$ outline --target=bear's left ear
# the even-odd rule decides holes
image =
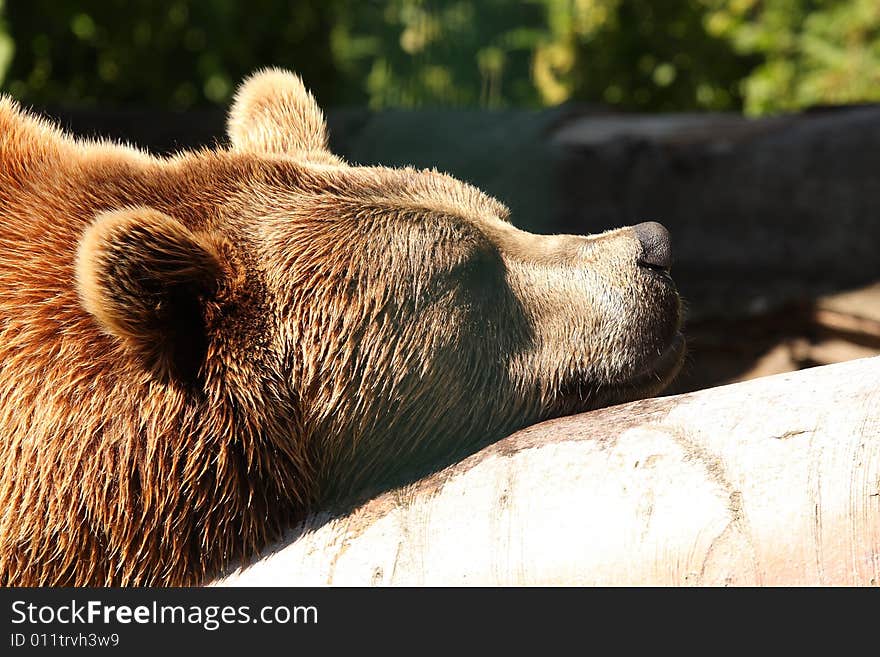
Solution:
[[[227,242],[210,234],[194,233],[168,215],[148,208],[130,208],[99,214],[80,240],[76,263],[76,281],[82,304],[95,318],[103,330],[119,339],[142,366],[160,379],[194,380],[204,362],[209,341],[209,319],[219,308],[221,295],[229,288],[231,277]]]
[[[314,98],[306,89],[301,79],[291,72],[274,68],[260,70],[243,82],[236,93],[235,99],[228,118],[228,134],[234,149],[274,154],[297,155],[322,160],[335,160],[328,150],[328,138],[324,117]]]

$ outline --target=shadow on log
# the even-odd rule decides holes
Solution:
[[[543,423],[519,432],[438,473],[374,499],[342,518],[316,517],[292,533],[289,540],[249,568],[231,573],[220,585],[877,585],[880,577],[880,357],[779,375],[678,396],[646,400]]]

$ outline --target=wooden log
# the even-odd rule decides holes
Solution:
[[[880,578],[880,358],[868,358],[671,397],[651,399],[551,421],[525,429],[436,474],[376,498],[343,517],[316,516],[250,568],[233,572],[220,585],[876,585]]]

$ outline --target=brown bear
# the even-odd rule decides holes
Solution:
[[[407,471],[473,450],[535,421],[654,394],[674,377],[683,355],[679,298],[669,276],[669,236],[659,224],[649,223],[592,236],[532,235],[514,228],[503,205],[470,186],[435,171],[351,166],[329,153],[323,115],[296,75],[266,69],[242,84],[230,112],[228,146],[158,158],[128,145],[74,139],[3,97],[0,103],[0,582],[4,585],[185,585],[201,583],[258,552],[308,513],[371,490]]]

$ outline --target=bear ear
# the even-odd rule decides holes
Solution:
[[[216,304],[218,295],[226,277],[220,252],[221,242],[207,235],[194,233],[169,216],[148,208],[131,208],[99,214],[80,240],[76,263],[76,281],[82,304],[104,330],[119,339],[141,364],[161,379],[195,380],[205,359],[209,339],[207,325],[210,304]]]
[[[314,98],[306,89],[301,79],[291,72],[271,67],[257,72],[243,82],[236,93],[235,99],[228,118],[228,134],[234,149],[276,154],[303,155],[318,155],[324,158],[329,155],[327,131],[324,117]]]

